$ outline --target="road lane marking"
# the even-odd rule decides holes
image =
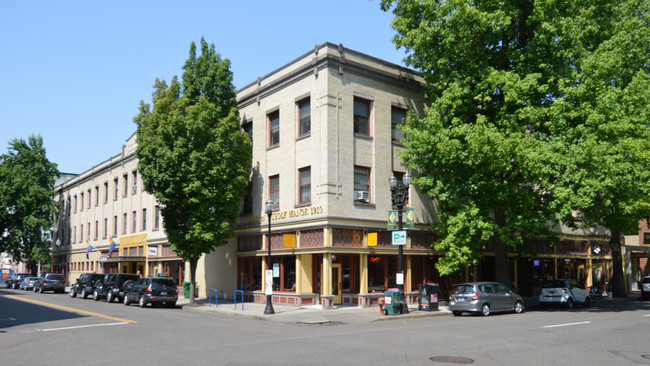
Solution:
[[[97,324],[87,325],[77,326],[65,327],[57,328],[41,329],[41,331],[45,332],[50,331],[69,330],[73,329],[86,328],[90,327],[109,326],[121,325],[130,324],[126,322],[120,322],[118,323],[113,323]]]
[[[133,323],[137,323],[137,321],[126,319],[114,317],[98,313],[68,307],[35,300],[24,298],[18,296],[10,295],[2,295],[2,296],[10,298],[21,301],[29,302],[41,305],[60,309],[68,311],[80,313],[92,316],[102,317],[103,318],[120,322]]]
[[[589,324],[592,322],[590,321],[584,321],[586,322],[582,322],[570,323],[560,324],[544,326],[540,327],[541,328],[550,328],[561,327],[578,325]]]

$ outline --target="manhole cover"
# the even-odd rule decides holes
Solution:
[[[463,357],[449,356],[434,356],[436,357],[432,357],[429,359],[435,362],[446,363],[467,364],[473,363],[473,360],[468,358]]]

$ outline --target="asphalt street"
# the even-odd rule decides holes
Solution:
[[[234,303],[207,304],[203,299],[197,306],[184,305],[173,309],[130,306],[48,293],[43,294],[1,289],[0,294],[0,365],[105,365],[119,363],[150,365],[200,364],[219,365],[447,365],[468,362],[479,365],[635,365],[650,364],[650,348],[647,341],[650,328],[650,302],[633,298],[612,301],[600,300],[588,308],[542,310],[530,305],[524,314],[500,314],[487,317],[466,315],[457,318],[444,311],[426,314],[416,311],[406,316],[381,317],[375,308],[365,309],[343,307],[332,310],[320,310],[316,308],[290,309],[276,305],[276,315],[264,316],[261,304],[244,303],[245,309],[234,309]]]

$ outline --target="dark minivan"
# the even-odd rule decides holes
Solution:
[[[138,279],[133,283],[129,283],[125,284],[124,304],[128,305],[132,302],[138,302],[140,307],[145,307],[150,303],[154,306],[161,303],[165,303],[168,307],[172,308],[176,306],[176,302],[178,298],[177,293],[177,287],[174,281],[170,278],[148,277]]]

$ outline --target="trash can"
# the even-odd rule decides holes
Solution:
[[[401,314],[400,297],[400,293],[398,289],[388,289],[385,293],[384,303],[385,315],[396,315]]]
[[[418,306],[419,310],[428,311],[439,311],[439,288],[438,284],[428,283],[426,284],[420,284],[419,287]]]
[[[192,282],[186,281],[182,283],[184,290],[184,297],[187,299],[191,298],[190,297],[191,283]]]

